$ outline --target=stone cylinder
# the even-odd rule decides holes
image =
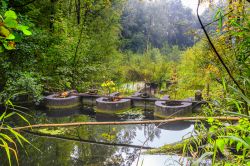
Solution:
[[[202,92],[199,90],[198,89],[195,93],[195,101],[201,101],[202,99]]]

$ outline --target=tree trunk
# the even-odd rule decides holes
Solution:
[[[50,0],[51,5],[50,8],[50,20],[49,27],[51,32],[55,31],[54,30],[54,26],[55,12],[55,1],[57,0]]]

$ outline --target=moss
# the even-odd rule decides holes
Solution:
[[[118,112],[116,112],[117,115],[130,114],[142,114],[142,112],[143,112],[141,108],[135,107],[137,108],[130,108],[123,110],[122,110]]]
[[[45,128],[43,129],[36,130],[39,132],[44,134],[57,135],[64,134],[66,131],[66,129],[62,128],[56,129],[54,130],[52,129]]]
[[[50,106],[52,105],[47,105],[47,107],[49,110],[58,109],[66,109],[79,107],[81,105],[80,101],[79,103],[76,103],[68,105],[58,105]]]
[[[175,153],[179,154],[182,153],[183,148],[185,145],[185,144],[189,142],[191,138],[187,139],[186,139],[181,142],[176,143],[172,144],[168,144],[156,149],[152,149],[145,152],[145,153],[150,154],[154,154],[165,153],[163,154]]]
[[[96,112],[108,114],[122,114],[130,109],[131,108],[127,109],[119,110],[114,111],[110,111],[98,109],[95,109]]]

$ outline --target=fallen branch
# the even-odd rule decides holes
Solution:
[[[173,153],[173,152],[180,155],[183,154],[183,150],[185,146],[187,146],[188,143],[190,147],[197,148],[198,146],[199,152],[205,149],[206,146],[212,146],[208,144],[208,137],[210,137],[210,139],[216,140],[218,137],[218,133],[224,132],[228,132],[226,131],[230,130],[225,127],[221,128],[220,128],[212,132],[206,132],[202,134],[196,135],[191,135],[189,138],[183,139],[182,140],[171,144],[167,144],[162,146],[158,148],[148,150],[144,153],[149,154],[154,154],[163,153],[167,154],[169,153]],[[200,140],[199,144],[197,144],[197,140]],[[189,149],[187,149],[187,152],[190,153]],[[201,155],[202,153],[198,154]]]
[[[71,123],[53,124],[36,124],[27,126],[19,127],[12,128],[15,130],[20,130],[37,128],[50,127],[68,127],[86,125],[124,125],[143,124],[154,124],[165,123],[181,121],[198,120],[206,120],[209,118],[226,121],[237,121],[241,118],[237,117],[233,117],[227,116],[229,117],[222,116],[218,116],[220,117],[178,117],[169,119],[161,120],[155,120],[137,121],[122,121],[104,122],[77,122]],[[6,129],[4,128],[0,128],[1,129]]]
[[[74,138],[66,137],[58,135],[54,135],[46,134],[41,133],[31,132],[27,130],[24,130],[24,132],[29,134],[41,137],[56,139],[61,140],[71,141],[83,143],[93,144],[102,145],[113,146],[117,146],[133,148],[151,149],[153,149],[153,147],[143,146],[143,147],[139,145],[134,145],[118,143],[101,142],[88,140]]]

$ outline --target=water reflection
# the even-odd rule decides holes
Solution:
[[[56,118],[61,117],[65,117],[75,115],[81,114],[81,111],[79,110],[54,110],[52,111],[46,111],[46,115],[49,117]]]
[[[185,121],[181,121],[183,122],[178,122],[163,124],[159,125],[158,129],[159,128],[165,130],[171,130],[175,131],[184,130],[190,128],[193,124],[189,122]]]
[[[122,125],[116,126],[108,125],[82,126],[66,128],[60,128],[63,132],[48,138],[44,132],[42,137],[26,133],[24,134],[30,141],[33,145],[37,147],[41,152],[38,151],[31,146],[27,145],[25,146],[28,156],[20,147],[19,158],[20,165],[29,166],[37,165],[42,166],[52,165],[55,166],[64,166],[73,165],[80,166],[84,165],[91,166],[103,166],[101,165],[110,166],[125,166],[133,165],[139,155],[140,149],[141,146],[150,147],[159,147],[165,144],[173,143],[182,140],[185,135],[194,129],[193,123],[171,123],[158,126],[154,124],[140,125]],[[43,113],[36,112],[34,122],[39,123],[59,123],[93,121],[113,121],[130,120],[134,118],[138,120],[144,119],[143,113],[140,115],[133,114],[133,116],[129,115],[110,115],[97,113],[93,115],[86,115],[77,110],[69,115],[68,112],[63,112],[59,115],[54,112],[51,114],[44,115]],[[51,134],[57,128],[50,128],[47,132]],[[35,132],[42,132],[40,131],[32,131]],[[153,161],[158,160],[154,158]]]
[[[136,160],[133,162],[131,166],[143,165],[144,166],[168,166],[185,165],[190,165],[190,164],[186,158],[181,157],[177,155],[141,155],[138,161]]]

